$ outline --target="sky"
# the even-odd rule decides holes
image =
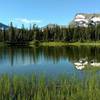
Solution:
[[[26,26],[24,27],[29,27],[31,23],[32,24],[36,24],[41,27],[46,25],[49,24],[53,24],[68,25],[74,17],[76,13],[100,13],[100,0],[0,0],[0,22],[1,22],[5,24],[9,25],[10,22],[13,22],[14,26],[19,27],[23,24]]]

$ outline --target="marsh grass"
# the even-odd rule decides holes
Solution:
[[[7,76],[9,75],[2,75],[0,78],[0,100],[99,100],[100,92],[100,79],[99,75],[93,75],[92,73],[92,75],[85,77],[81,79],[80,79],[76,77],[72,77],[68,76],[64,77],[60,77],[55,80],[51,79],[46,79],[45,76],[41,76],[37,79],[35,75],[30,76],[32,77],[19,76],[15,75],[12,77]]]
[[[100,41],[91,41],[77,42],[69,42],[59,41],[55,41],[51,42],[49,41],[45,42],[41,41],[42,42],[38,41],[31,41],[29,44],[29,46],[33,47],[36,46],[55,46],[53,47],[60,46],[100,46]]]

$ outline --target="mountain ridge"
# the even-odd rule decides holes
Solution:
[[[10,27],[0,22],[0,29],[6,29]]]
[[[83,27],[88,27],[90,25],[95,25],[100,24],[100,13],[77,13],[74,18],[69,24],[70,27],[78,27],[76,26]]]

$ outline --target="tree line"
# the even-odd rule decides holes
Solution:
[[[53,25],[53,27],[45,26],[47,27],[40,28],[36,25],[35,24],[31,27],[28,29],[25,28],[23,24],[22,27],[23,28],[17,28],[13,27],[13,24],[11,23],[8,29],[0,29],[0,42],[18,43],[27,43],[31,41],[38,41],[42,42],[55,41],[72,42],[76,42],[81,41],[79,42],[90,41],[96,41],[100,40],[100,24],[99,24],[95,26],[90,25],[87,27],[62,27],[58,25]]]

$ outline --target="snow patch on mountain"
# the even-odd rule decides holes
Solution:
[[[78,15],[74,18],[79,19],[85,19],[85,16],[80,14],[81,15]]]
[[[91,21],[96,22],[100,22],[100,17],[95,17],[91,19]]]
[[[70,26],[71,26],[78,27],[76,26],[83,27],[88,27],[90,25],[96,25],[100,24],[100,14],[87,14],[83,13],[80,13],[76,14],[76,15],[74,19],[70,24]]]

